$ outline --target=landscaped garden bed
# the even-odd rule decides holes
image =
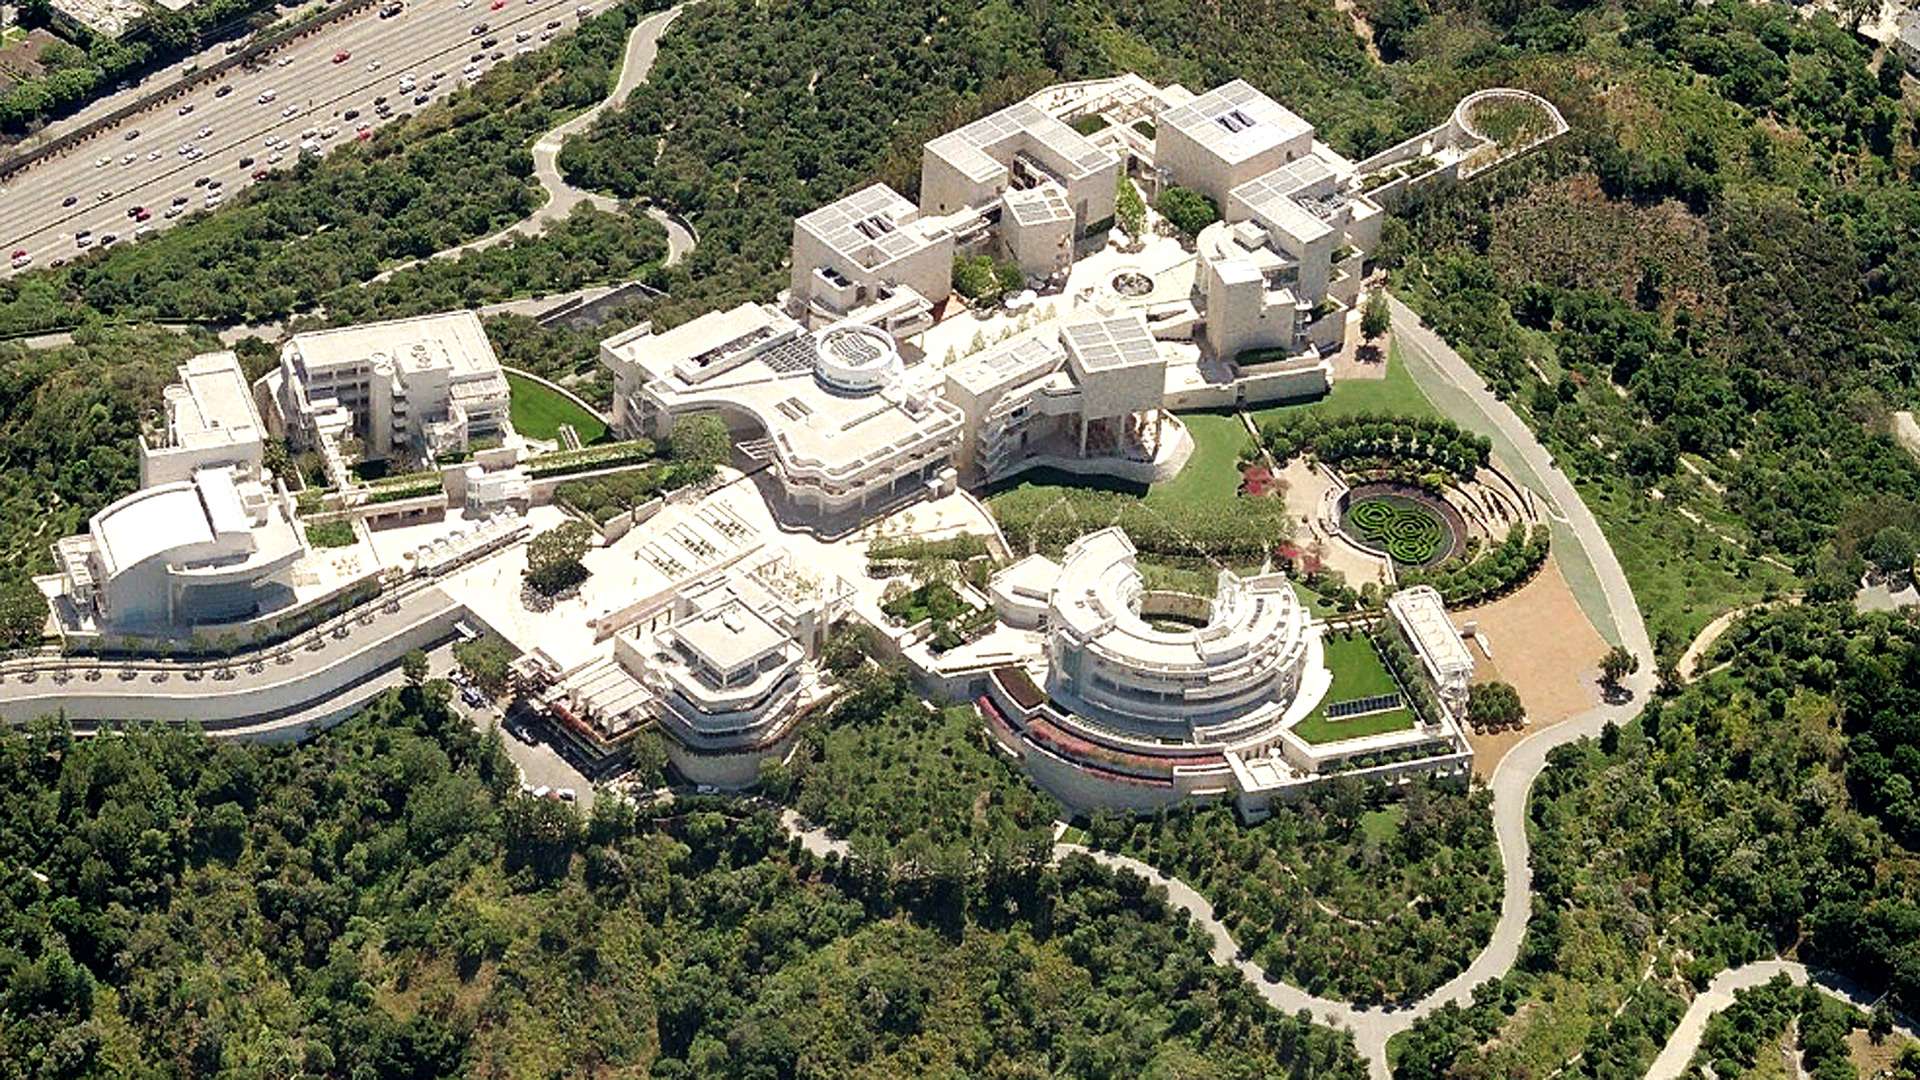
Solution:
[[[1429,567],[1444,560],[1460,550],[1466,529],[1463,520],[1451,506],[1420,491],[1396,485],[1368,485],[1354,489],[1344,496],[1340,524],[1343,531],[1369,549],[1384,552],[1400,567]]]

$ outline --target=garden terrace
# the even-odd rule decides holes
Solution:
[[[1490,459],[1491,441],[1442,418],[1366,414],[1335,416],[1309,412],[1281,416],[1262,427],[1262,438],[1276,462],[1283,465],[1299,454],[1310,453],[1317,459],[1344,472],[1400,476],[1429,487],[1429,473],[1442,473],[1446,482],[1457,483],[1471,478]]]
[[[1352,632],[1328,632],[1322,637],[1326,661],[1334,679],[1322,703],[1292,729],[1294,735],[1313,745],[1407,730],[1417,721],[1414,711],[1407,706],[1402,687],[1368,634]],[[1342,718],[1331,715],[1343,704],[1391,700],[1392,707],[1363,710]]]

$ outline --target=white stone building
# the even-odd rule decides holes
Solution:
[[[1445,705],[1457,715],[1464,715],[1476,666],[1471,652],[1447,615],[1443,599],[1432,586],[1420,585],[1399,591],[1388,598],[1387,608],[1412,646]]]
[[[351,436],[361,442],[361,459],[418,462],[446,452],[467,450],[476,439],[501,440],[511,433],[509,385],[478,317],[468,310],[297,334],[283,348],[279,367],[268,382],[281,430],[299,447],[332,447]]]
[[[794,223],[789,310],[813,326],[854,318],[869,320],[902,338],[931,325],[931,309],[949,296],[955,247],[953,231],[943,223],[920,220],[918,208],[884,184],[875,184],[797,218]]]
[[[242,621],[292,598],[291,569],[306,552],[285,491],[261,471],[263,426],[235,355],[225,352],[197,356],[179,367],[180,381],[164,391],[164,425],[140,441],[141,487],[92,515],[86,533],[61,539],[54,546],[63,622],[87,631],[177,634],[203,624]]]
[[[600,359],[614,374],[614,421],[623,433],[661,438],[670,434],[677,417],[698,413],[719,414],[737,434],[742,456],[769,464],[783,514],[808,528],[830,533],[855,526],[876,512],[923,495],[952,489],[951,463],[963,421],[960,410],[908,373],[891,336],[872,327],[844,322],[812,333],[771,305],[744,304],[657,334],[646,324],[602,342]]]

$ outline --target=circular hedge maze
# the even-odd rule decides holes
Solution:
[[[1416,567],[1431,565],[1451,554],[1455,546],[1457,533],[1446,516],[1423,500],[1402,494],[1356,491],[1350,496],[1342,521],[1343,528],[1367,546],[1384,552],[1398,564]]]

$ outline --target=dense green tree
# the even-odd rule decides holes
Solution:
[[[1161,192],[1156,204],[1156,210],[1181,234],[1190,239],[1197,236],[1204,228],[1220,219],[1219,208],[1204,194],[1187,188],[1171,186]]]

